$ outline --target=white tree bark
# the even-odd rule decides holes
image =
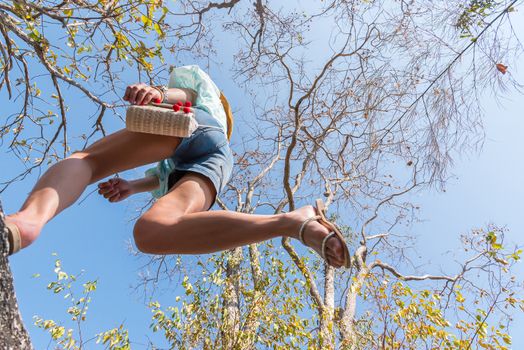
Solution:
[[[324,286],[324,303],[320,317],[320,345],[322,349],[331,350],[335,348],[335,326],[333,321],[334,315],[335,300],[334,299],[335,294],[334,279],[334,268],[328,266],[324,264],[325,271]]]
[[[239,305],[240,301],[240,297],[238,288],[240,275],[240,265],[242,258],[242,247],[238,247],[231,250],[227,261],[226,278],[223,296],[224,300],[224,305],[222,317],[222,345],[224,349],[237,349],[236,338],[240,329],[240,309]]]

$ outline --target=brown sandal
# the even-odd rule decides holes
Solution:
[[[8,256],[9,255],[11,255],[17,252],[21,249],[21,237],[19,229],[15,224],[5,222],[5,226],[8,232],[9,250]]]
[[[322,242],[321,253],[321,257],[329,264],[328,258],[326,256],[326,241],[335,235],[343,245],[344,258],[344,262],[343,266],[350,269],[351,263],[351,259],[347,245],[344,239],[342,234],[335,224],[327,220],[325,216],[325,205],[322,199],[316,199],[316,211],[318,215],[309,218],[304,221],[301,226],[299,232],[299,240],[306,246],[308,246],[303,239],[303,235],[305,227],[309,222],[315,220],[317,221],[332,231],[330,234],[325,237]]]

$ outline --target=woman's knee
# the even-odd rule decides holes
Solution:
[[[153,239],[154,234],[151,229],[151,222],[140,217],[136,222],[133,229],[133,233],[135,244],[138,250],[144,253],[154,253],[153,249],[152,241],[153,243],[152,237]]]
[[[176,224],[178,220],[177,216],[170,215],[169,220],[161,219],[153,213],[149,212],[145,212],[136,222],[133,229],[133,233],[135,244],[138,250],[144,253],[154,254],[158,254],[162,253],[162,248],[165,242],[164,241],[169,234],[170,240],[175,239]]]
[[[74,159],[82,161],[85,166],[86,166],[86,170],[90,170],[91,177],[90,178],[90,184],[93,183],[93,179],[97,178],[98,174],[100,171],[100,166],[97,161],[97,160],[91,153],[84,151],[76,151],[69,156],[65,159]]]
[[[90,178],[89,185],[104,178],[114,173],[112,169],[112,164],[108,164],[107,160],[103,153],[99,151],[86,149],[82,151],[76,151],[66,158],[69,159],[75,159],[82,160],[87,167],[89,168],[91,176]]]

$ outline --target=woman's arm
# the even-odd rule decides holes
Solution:
[[[197,94],[194,90],[187,88],[169,88],[166,93],[165,102],[167,103],[174,104],[178,102],[178,101],[187,102],[185,101],[190,101],[192,105],[194,105],[196,101]]]
[[[152,191],[159,188],[160,184],[158,177],[154,175],[152,175],[139,179],[130,181],[130,184],[133,190],[133,193],[148,192]]]
[[[98,184],[99,189],[98,193],[102,195],[111,202],[119,202],[134,194],[147,191],[153,191],[159,187],[159,180],[157,176],[153,175],[131,181],[120,178],[113,178]]]
[[[129,85],[126,90],[123,99],[130,102],[131,104],[142,105],[147,104],[156,99],[161,99],[163,94],[159,88],[150,86],[142,83]],[[197,94],[194,90],[187,88],[168,88],[165,94],[165,103],[175,104],[179,101],[183,102],[190,101],[194,105],[196,101]]]

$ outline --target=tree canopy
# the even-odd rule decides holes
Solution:
[[[510,71],[523,49],[511,26],[512,14],[519,6],[519,1],[394,1],[335,0],[312,3],[227,0],[223,2],[182,0],[172,3],[155,0],[0,1],[1,91],[19,106],[20,111],[3,119],[0,131],[3,147],[24,164],[26,170],[2,183],[4,189],[33,170],[56,161],[104,134],[108,118],[120,117],[125,106],[120,95],[127,83],[122,72],[136,71],[136,80],[152,83],[166,79],[171,66],[192,60],[212,67],[230,59],[232,79],[246,90],[242,102],[230,101],[252,115],[236,113],[236,120],[251,125],[234,131],[235,176],[217,203],[222,209],[250,213],[279,213],[295,209],[299,203],[319,195],[348,217],[333,216],[343,229],[354,255],[351,270],[338,271],[300,254],[290,239],[251,245],[212,255],[183,279],[183,308],[166,310],[154,302],[153,330],[162,331],[174,348],[254,349],[266,346],[280,349],[319,348],[369,349],[469,348],[473,345],[493,349],[507,349],[511,341],[508,331],[511,311],[524,307],[512,269],[523,251],[504,242],[505,229],[495,226],[475,228],[461,236],[460,261],[455,270],[439,273],[432,265],[417,269],[409,262],[410,245],[415,236],[400,226],[417,219],[418,205],[405,199],[410,192],[444,187],[455,156],[481,146],[484,139],[482,101],[489,93],[495,99],[509,89],[522,89]],[[165,277],[180,273],[178,257],[150,257],[150,268],[164,266]],[[78,111],[71,102],[77,95],[90,101],[91,111]],[[86,128],[87,112],[93,116]],[[151,279],[137,282],[149,286]]]

